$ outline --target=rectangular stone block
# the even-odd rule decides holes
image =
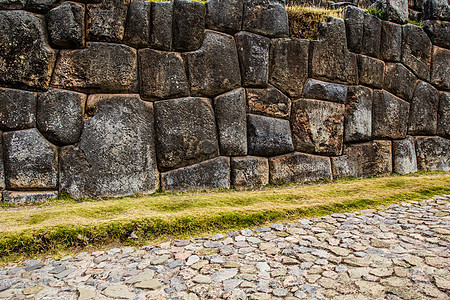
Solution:
[[[288,119],[290,117],[291,105],[291,100],[285,95],[273,86],[270,86],[266,89],[260,89],[250,88],[246,89],[246,93],[249,113],[259,114],[271,117],[275,117]]]
[[[269,166],[268,159],[266,158],[250,156],[246,156],[244,157],[235,157],[231,158],[231,182],[232,186],[239,188],[250,188],[267,185],[269,182]]]
[[[437,131],[437,128],[439,100],[438,90],[431,85],[423,81],[419,81],[416,86],[415,92],[411,102],[410,115],[409,119],[408,134],[415,135],[435,135]]]
[[[440,101],[438,114],[438,118],[437,131],[438,135],[445,137],[450,138],[450,93],[446,92],[441,92],[439,97]]]
[[[411,136],[404,140],[399,140],[393,141],[393,172],[401,174],[407,174],[417,172],[417,164],[416,153],[415,149],[414,140]]]
[[[433,48],[431,72],[431,83],[440,89],[450,91],[450,49],[441,48],[434,46]]]
[[[403,26],[402,49],[402,60],[403,64],[413,71],[414,74],[419,78],[423,80],[428,81],[430,77],[430,68],[431,58],[432,44],[428,36],[425,32],[421,27],[411,24],[407,24]]]
[[[89,41],[110,42],[121,42],[124,36],[125,28],[125,24],[127,16],[128,5],[131,0],[102,0],[102,2],[98,4],[87,4],[86,10],[87,38]]]
[[[173,2],[169,1],[165,2],[152,2],[151,13],[151,32],[150,43],[152,48],[164,50],[171,50],[172,46],[172,31],[173,9]]]
[[[243,0],[229,0],[225,1],[221,0],[209,0],[206,4],[206,23],[208,28],[229,33],[233,34],[241,30],[242,26],[243,12]]]
[[[384,138],[401,139],[406,137],[408,126],[409,114],[410,106],[408,102],[404,101],[385,91],[376,90],[378,91],[374,91],[373,101],[372,122],[372,136],[375,138]]]
[[[245,0],[244,3],[243,26],[243,30],[265,35],[271,37],[287,37],[289,34],[288,16],[285,8],[285,4],[283,0]]]
[[[2,191],[3,202],[11,204],[21,204],[41,202],[47,201],[57,197],[59,192],[55,191],[51,191],[31,192],[27,192],[7,191]]]
[[[450,141],[444,138],[435,136],[433,137],[417,137],[415,140],[416,153],[417,157],[417,165],[419,170],[432,171],[450,171]]]
[[[3,148],[2,133],[0,130],[0,192],[4,190],[5,188],[5,177],[4,172],[3,155]]]
[[[19,130],[31,128],[36,126],[36,116],[37,98],[36,93],[19,90],[0,88],[0,130]]]
[[[303,99],[304,98],[322,100],[334,102],[339,103],[344,103],[347,96],[347,89],[348,89],[347,85],[326,82],[313,79],[308,79],[302,94]]]
[[[205,27],[205,4],[197,1],[181,0],[173,0],[173,21],[172,26],[173,39],[172,41],[174,50],[187,51],[191,51],[199,49],[203,42]]]
[[[388,91],[401,98],[407,101],[410,101],[413,95],[417,79],[415,75],[408,69],[400,63],[386,63],[385,65],[384,88]]]
[[[358,55],[358,60],[359,80],[360,84],[369,86],[370,87],[382,89],[384,82],[384,73],[385,65],[383,61],[377,59],[362,55]]]
[[[350,86],[348,90],[347,98],[345,104],[344,133],[344,142],[348,143],[349,142],[365,141],[370,140],[372,133],[372,115],[373,93],[371,89],[361,86]]]
[[[384,60],[384,61],[397,62],[401,60],[401,54],[402,32],[402,26],[391,22],[386,21],[382,21],[381,40],[380,54],[380,58]]]
[[[150,42],[151,28],[151,12],[152,2],[146,1],[141,1],[137,2],[132,2],[129,6],[127,15],[127,19],[125,28],[124,43],[131,46],[135,48],[141,48],[148,47]]]

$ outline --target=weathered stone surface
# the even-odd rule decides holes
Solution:
[[[5,176],[4,172],[3,155],[3,145],[2,136],[2,132],[0,132],[0,169],[0,192],[4,190],[5,186]],[[1,196],[0,199],[1,201]]]
[[[187,96],[189,92],[189,84],[186,73],[184,61],[180,53],[172,52],[168,52],[149,49],[139,50],[139,64],[140,68],[139,72],[140,78],[140,87],[142,98],[151,100],[158,99],[177,98]]]
[[[384,10],[387,20],[400,24],[404,24],[408,22],[408,0],[377,0],[374,5],[374,7],[380,10]]]
[[[417,172],[417,162],[414,141],[413,137],[409,137],[404,140],[399,140],[393,141],[393,171],[400,174],[406,174],[410,173]]]
[[[409,116],[410,106],[408,102],[404,101],[385,91],[376,90],[373,95],[372,130],[372,136],[375,138],[387,138],[398,139],[405,138],[407,133]]]
[[[150,39],[152,48],[164,50],[171,50],[172,44],[172,30],[173,8],[173,2],[166,1],[168,2],[152,2],[151,11],[151,35]]]
[[[302,96],[305,98],[315,99],[335,102],[340,103],[344,103],[347,96],[347,86],[345,85],[326,82],[313,79],[309,79],[306,84]]]
[[[156,138],[158,161],[158,167],[163,170],[182,167],[200,162],[204,160],[216,157],[218,154],[218,145],[216,127],[213,109],[209,99],[188,97],[173,100],[161,101],[155,103],[155,110]]]
[[[253,87],[263,87],[267,86],[269,69],[269,59],[270,39],[253,33],[243,31],[236,34],[236,40],[238,49],[242,78],[242,82],[244,86]]]
[[[277,89],[271,86],[266,89],[258,89],[250,88],[246,89],[248,108],[249,113],[259,114],[271,117],[285,118],[289,118],[291,109],[291,100]]]
[[[431,19],[432,20],[445,20],[450,21],[450,7],[447,0],[424,0],[423,5],[424,19],[427,20]]]
[[[44,139],[37,129],[28,129],[28,130],[8,132],[3,133],[4,159],[4,163],[6,183],[6,188],[15,190],[32,189],[57,189],[57,176],[58,170],[57,155],[57,151],[56,147],[52,145]]]
[[[439,97],[440,101],[438,115],[437,134],[442,136],[445,137],[450,138],[450,93],[442,92]]]
[[[330,158],[300,153],[292,153],[286,155],[275,157],[269,159],[270,173],[270,182],[274,184],[282,183],[295,182],[299,183],[300,182],[315,181],[325,179],[331,179],[332,177]]]
[[[362,47],[360,53],[363,54],[374,57],[379,57],[380,52],[381,34],[381,20],[375,16],[366,12],[364,15],[364,27],[362,43]]]
[[[89,44],[84,50],[62,50],[58,59],[53,76],[52,84],[56,87],[76,90],[78,91],[92,93],[100,92],[105,93],[128,93],[137,92],[138,87],[137,80],[137,55],[136,50],[127,46],[123,45],[96,42]]]
[[[152,125],[154,121],[152,104],[141,101],[137,95],[90,95],[87,101],[87,111],[92,118],[85,121],[83,131],[79,143],[73,146],[68,146],[61,148],[60,159],[60,192],[66,193],[75,198],[90,197],[119,197],[138,193],[145,194],[154,192],[158,187],[159,176],[156,165],[154,140],[155,136],[154,130]]]
[[[289,34],[288,16],[284,4],[284,0],[246,0],[244,3],[243,30],[245,30],[272,37],[287,37]]]
[[[242,26],[243,12],[243,0],[229,0],[225,1],[221,0],[209,0],[206,4],[206,23],[208,28],[221,31],[227,32],[232,34],[236,32],[241,30]]]
[[[402,52],[402,60],[403,64],[411,69],[415,73],[418,78],[425,80],[429,80],[431,57],[432,44],[429,38],[422,28],[411,24],[403,25]]]
[[[173,3],[173,47],[175,50],[190,51],[199,49],[203,42],[205,27],[205,7],[204,3],[187,0],[174,0]]]
[[[382,88],[384,81],[384,73],[385,63],[381,60],[362,55],[358,55],[358,60],[359,80],[360,84],[366,85],[375,88]]]
[[[44,14],[46,13],[53,8],[59,5],[62,1],[63,0],[28,0],[26,6],[26,10],[38,13]]]
[[[419,170],[427,170],[434,171],[438,170],[445,171],[450,171],[450,141],[441,137],[420,137],[416,139],[416,146],[417,164]]]
[[[267,157],[274,156],[286,153],[292,152],[294,148],[292,141],[291,131],[289,121],[285,120],[250,114],[247,119],[248,143],[248,153],[251,155]]]
[[[218,158],[203,162],[199,164],[167,172],[161,174],[161,181],[162,189],[167,191],[180,190],[192,190],[215,189],[230,188],[230,159],[226,157],[218,157]]]
[[[293,102],[291,118],[292,132],[295,149],[297,151],[311,153],[315,153],[327,155],[340,155],[342,150],[344,125],[344,105],[340,104],[308,99],[301,99]]]
[[[402,26],[386,21],[382,21],[381,39],[380,54],[380,58],[386,61],[390,61],[397,62],[401,60],[401,55],[402,33]]]
[[[25,6],[27,1],[25,0],[0,0],[0,9],[8,9],[12,10],[19,9],[23,9]]]
[[[149,46],[151,31],[151,12],[152,2],[146,1],[140,1],[138,2],[132,2],[129,6],[127,14],[127,19],[125,27],[124,42],[125,43],[135,48],[143,48]]]
[[[281,39],[271,39],[270,51],[269,82],[286,94],[291,97],[300,97],[304,84],[308,77],[309,40],[304,40],[283,38]]]
[[[231,184],[236,187],[243,188],[250,188],[259,186],[263,186],[269,183],[269,166],[268,159],[264,158],[251,156],[245,157],[237,157],[231,158]]]
[[[241,88],[236,90],[235,90],[219,96],[214,99],[214,105],[216,117],[219,139],[220,151],[221,155],[234,156],[247,154],[246,102],[245,90]]]
[[[332,157],[333,176],[338,177],[356,177],[356,178],[390,174],[392,171],[392,162],[391,141],[373,141],[366,143],[349,145],[344,148],[343,155],[338,157]]]
[[[361,51],[361,47],[364,35],[363,36],[364,30],[364,22],[365,14],[364,10],[355,6],[350,6],[345,7],[344,12],[346,31],[346,36],[348,45],[348,49],[353,52],[358,53]]]
[[[0,88],[0,130],[20,130],[35,127],[36,115],[36,94],[32,92],[22,91],[20,90]]]
[[[47,201],[57,197],[59,192],[55,191],[30,192],[4,191],[2,193],[3,201],[7,203],[14,204],[21,204],[38,202]]]
[[[340,82],[354,84],[358,83],[356,55],[348,51],[347,47],[345,25],[343,19],[334,18],[330,18],[328,23],[320,23],[319,28],[319,40],[311,42],[311,54],[312,52],[310,71],[313,78],[322,79],[327,79]]]
[[[87,37],[88,41],[115,42],[121,42],[124,36],[128,5],[131,0],[102,0],[102,2],[98,4],[88,4],[86,11]]]
[[[442,48],[436,47],[433,47],[433,52],[431,72],[431,83],[435,85],[439,88],[450,91],[450,50]]]
[[[0,11],[0,84],[10,87],[38,89],[47,89],[49,85],[51,73],[56,59],[56,52],[49,47],[47,39],[44,20],[30,13],[23,11]]]
[[[221,94],[239,87],[241,82],[238,57],[236,46],[233,38],[227,35],[211,31],[206,31],[204,41],[202,46],[199,50],[186,54],[187,63],[192,95],[197,96],[201,95],[211,97]]]
[[[46,16],[49,36],[51,44],[55,47],[60,48],[83,48],[85,44],[85,9],[83,5],[71,2],[64,2],[64,3],[48,12]]]
[[[45,93],[39,95],[36,116],[38,129],[47,139],[53,143],[60,145],[74,144],[79,140],[83,126],[83,116],[86,99],[86,95],[78,93],[53,89]]]
[[[434,20],[425,20],[422,25],[424,30],[427,34],[431,40],[434,45],[450,49],[450,22]]]
[[[419,81],[416,86],[415,92],[411,102],[408,131],[409,134],[414,135],[435,135],[437,130],[437,123],[439,100],[438,90],[431,85],[423,81]]]
[[[344,142],[348,142],[365,141],[371,139],[372,129],[372,105],[373,93],[371,89],[361,86],[351,86],[348,90],[347,98],[345,102],[344,134]]]
[[[386,63],[385,68],[384,84],[384,88],[392,93],[397,96],[409,102],[413,95],[416,83],[416,79],[415,75],[404,66],[399,63]]]

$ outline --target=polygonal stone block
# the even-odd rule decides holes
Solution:
[[[409,114],[410,106],[408,102],[404,101],[385,91],[376,90],[378,91],[374,91],[373,99],[372,124],[372,136],[379,139],[384,138],[401,139],[406,137],[408,126]]]
[[[26,4],[27,0],[0,0],[0,9],[9,10],[19,10],[24,8]]]
[[[129,6],[127,15],[127,19],[125,27],[124,42],[125,43],[135,48],[141,48],[148,47],[150,42],[151,28],[151,14],[152,2],[146,1],[141,1],[137,2],[132,2]]]
[[[21,204],[41,202],[50,200],[58,196],[58,191],[43,191],[39,192],[11,191],[3,191],[2,196],[4,202],[11,204]]]
[[[423,81],[419,81],[416,86],[415,92],[411,102],[408,133],[412,135],[436,135],[437,123],[439,100],[438,90],[431,85]]]
[[[37,101],[36,97],[36,93],[19,90],[0,88],[0,129],[5,131],[12,130],[20,130],[35,127],[36,121],[36,105]]]
[[[302,97],[306,98],[329,101],[339,103],[344,103],[347,96],[347,89],[348,89],[346,85],[339,84],[326,82],[313,79],[308,79],[308,80],[303,91]]]
[[[344,133],[344,143],[370,140],[372,132],[372,115],[373,91],[367,87],[359,86],[351,86],[348,90],[347,98],[345,104]]]
[[[344,12],[347,42],[348,42],[348,49],[353,52],[358,53],[361,51],[361,47],[363,39],[364,29],[364,22],[365,14],[364,10],[355,6],[349,6],[345,7]]]
[[[395,95],[409,102],[413,95],[416,83],[416,76],[403,65],[399,63],[386,63],[385,68],[384,84],[384,88]]]
[[[441,89],[450,91],[450,50],[448,49],[440,48],[435,46],[433,48],[433,52],[431,72],[431,83]]]
[[[250,156],[244,157],[235,157],[231,158],[231,183],[234,187],[241,188],[250,188],[267,185],[269,182],[269,166],[268,159],[266,158]]]
[[[62,1],[63,0],[28,0],[26,6],[26,10],[31,11],[37,13],[44,14],[46,13],[53,8],[59,5]]]
[[[225,1],[221,0],[209,0],[206,4],[207,13],[206,14],[206,23],[208,28],[221,31],[230,33],[232,34],[236,32],[241,30],[242,26],[243,10],[243,0],[229,0]]]
[[[97,4],[88,4],[86,10],[87,38],[89,41],[112,42],[121,42],[124,36],[128,5],[131,0],[102,0],[102,2]]]
[[[393,172],[401,174],[407,174],[417,172],[417,164],[416,153],[415,149],[414,140],[411,136],[404,140],[399,140],[393,141]]]
[[[244,3],[243,30],[245,30],[272,37],[287,37],[289,34],[288,16],[284,4],[284,0],[246,0]]]
[[[250,88],[246,89],[248,108],[249,113],[265,115],[265,116],[283,118],[289,118],[291,109],[291,100],[277,89],[271,86],[266,89],[258,89]]]
[[[3,191],[5,188],[5,176],[4,172],[3,155],[3,149],[2,132],[0,132],[0,191]]]
[[[401,60],[402,31],[402,26],[397,24],[385,21],[382,21],[381,39],[380,48],[380,58],[386,61],[397,62]]]
[[[362,55],[358,55],[358,59],[359,79],[360,84],[366,85],[375,88],[382,88],[384,83],[384,73],[385,63],[381,60]]]
[[[446,0],[424,0],[423,3],[424,20],[445,20],[450,21],[450,6]]]
[[[175,50],[186,51],[191,51],[199,49],[203,42],[205,27],[205,7],[204,3],[187,0],[174,0],[173,3],[173,34],[173,47]]]
[[[431,42],[429,38],[422,28],[411,24],[403,25],[402,52],[402,60],[403,64],[413,71],[416,76],[423,80],[429,80],[430,75],[430,71],[431,55],[432,46]]]
[[[417,164],[419,170],[438,171],[450,171],[450,141],[444,138],[440,137],[417,137],[416,140],[416,146]]]
[[[431,40],[434,45],[445,48],[450,49],[450,22],[434,20],[424,20],[423,23],[423,28]]]
[[[450,93],[446,92],[442,92],[441,94],[440,92],[440,101],[438,115],[437,134],[440,135],[444,137],[450,138]]]
[[[85,44],[85,9],[83,5],[71,2],[64,2],[64,3],[48,12],[46,16],[49,36],[51,44],[58,48],[83,48]]]
[[[172,31],[173,9],[173,2],[166,1],[168,2],[152,2],[151,11],[151,32],[150,43],[152,48],[164,50],[171,50],[172,44]]]

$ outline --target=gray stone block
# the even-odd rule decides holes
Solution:
[[[250,156],[244,157],[235,157],[231,158],[231,183],[234,187],[241,188],[250,188],[267,185],[269,182],[269,166],[268,159],[266,158]]]
[[[401,174],[407,174],[417,172],[417,164],[416,153],[415,149],[414,140],[412,137],[405,138],[407,139],[393,141],[393,172]]]
[[[2,191],[3,202],[11,204],[21,204],[41,202],[47,201],[57,197],[59,193],[56,191],[51,191],[31,192],[27,192],[21,191],[23,192],[13,191]]]
[[[244,3],[243,30],[245,30],[272,37],[288,37],[289,31],[288,17],[283,0],[245,0]]]
[[[204,3],[187,0],[173,0],[173,25],[172,29],[173,37],[173,47],[175,50],[186,51],[191,51],[199,49],[202,45],[204,37],[205,25],[205,7]]]
[[[401,60],[401,55],[402,33],[402,26],[397,24],[385,21],[382,21],[381,39],[380,54],[380,58],[386,61],[397,62]]]
[[[87,38],[89,41],[112,42],[121,42],[124,36],[128,5],[131,0],[102,0],[102,2],[97,4],[88,4],[86,10]]]
[[[362,47],[360,53],[377,58],[378,58],[380,54],[381,32],[381,21],[375,16],[365,12],[364,19],[364,27],[362,43]]]
[[[5,176],[4,172],[3,155],[3,149],[2,132],[0,132],[0,169],[0,192],[4,190],[5,188]],[[0,199],[1,201],[1,196]]]
[[[361,86],[351,86],[348,90],[347,98],[345,104],[344,133],[344,142],[357,142],[370,140],[372,132],[372,114],[373,92],[371,89]]]
[[[19,90],[0,88],[0,129],[5,131],[14,130],[20,130],[35,127],[36,121],[36,106],[37,100],[36,93]]]
[[[387,20],[400,24],[404,24],[408,22],[408,0],[378,0],[374,3],[373,7],[384,11],[386,16]]]
[[[152,2],[151,11],[151,32],[150,43],[152,48],[164,50],[171,50],[172,44],[172,31],[173,9],[173,2]]]
[[[208,28],[221,31],[227,32],[233,34],[241,30],[242,29],[243,9],[243,0],[209,0],[206,4],[206,23]]]
[[[358,53],[361,51],[364,35],[364,24],[365,14],[364,10],[355,6],[349,6],[345,7],[344,11],[346,34],[348,45],[348,49],[353,52]]]
[[[141,1],[137,2],[132,2],[129,6],[127,14],[127,19],[125,27],[124,43],[131,46],[135,48],[141,48],[148,47],[150,43],[151,27],[151,12],[152,2],[146,1]]]
[[[345,85],[326,82],[313,79],[308,79],[308,80],[303,91],[302,97],[307,98],[321,100],[329,101],[339,103],[344,103],[347,96],[347,86]]]
[[[266,89],[258,89],[250,88],[246,89],[247,100],[248,106],[248,112],[250,113],[263,115],[271,117],[275,117],[289,119],[290,115],[291,107],[291,100],[277,89],[274,87],[270,86]]]
[[[0,9],[5,10],[19,10],[24,8],[26,4],[27,0],[0,0]]]
[[[421,171],[425,170],[428,171],[450,171],[450,141],[444,138],[440,137],[417,137],[415,143],[418,169]]]
[[[393,139],[402,139],[406,137],[408,125],[410,106],[408,102],[404,101],[385,91],[375,90],[373,97],[372,126],[372,134],[373,138],[384,139],[384,138]]]
[[[408,130],[408,134],[415,135],[436,135],[439,101],[438,90],[431,85],[423,81],[419,81],[416,86],[415,92],[411,102],[409,122]]]
[[[28,0],[26,6],[26,10],[31,11],[37,13],[43,14],[47,13],[47,12],[60,4],[63,0]]]
[[[430,76],[430,71],[431,55],[432,45],[430,39],[422,28],[411,24],[403,25],[402,52],[402,60],[403,64],[413,71],[417,77],[423,80],[429,80]]]
[[[447,0],[424,0],[423,3],[424,20],[443,20],[450,21],[450,7]]]
[[[450,49],[450,22],[434,20],[424,20],[423,23],[423,28],[434,45],[445,48]]]
[[[49,36],[52,45],[57,48],[83,48],[85,44],[85,7],[81,4],[70,2],[64,2],[64,3],[48,12],[46,16]]]
[[[375,88],[382,89],[384,82],[384,75],[385,63],[381,60],[362,55],[358,55],[358,60],[359,80],[360,84],[366,85]]]
[[[395,95],[409,102],[413,95],[416,83],[416,76],[409,70],[403,65],[399,63],[386,63],[385,68],[384,84],[384,88]]]
[[[450,91],[450,50],[448,49],[441,48],[434,46],[433,49],[432,65],[431,70],[431,83],[441,89],[445,90]]]
[[[438,115],[437,134],[440,135],[444,137],[450,138],[450,93],[446,92],[442,92],[441,94],[440,92],[440,101]]]

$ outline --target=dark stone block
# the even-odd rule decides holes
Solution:
[[[231,183],[234,187],[241,188],[250,188],[267,185],[269,182],[269,166],[268,159],[259,157],[249,156],[244,157],[237,157],[231,158]]]
[[[402,139],[406,137],[408,125],[410,106],[408,102],[404,101],[385,91],[376,90],[373,95],[372,128],[372,136],[375,138],[381,138]]]
[[[24,9],[24,8],[26,4],[27,0],[0,0],[0,9],[5,10],[17,10]]]
[[[206,14],[206,23],[208,28],[221,31],[227,32],[233,34],[241,30],[242,26],[243,12],[243,0],[209,0],[206,4],[207,13]]]
[[[386,21],[382,21],[381,43],[380,50],[380,58],[386,61],[390,61],[397,62],[401,60],[401,55],[402,33],[402,26]]]
[[[253,88],[246,89],[247,100],[248,106],[248,112],[250,113],[263,115],[271,117],[285,118],[289,119],[290,115],[291,107],[291,100],[277,89],[271,86],[266,89],[251,89]]]
[[[0,132],[0,192],[4,190],[5,188],[5,176],[4,172],[3,155],[3,145],[2,136],[2,132]],[[1,196],[0,199],[1,201]]]
[[[449,49],[450,49],[450,22],[443,21],[429,20],[424,20],[423,23],[423,29],[428,35],[434,45]]]
[[[450,7],[447,0],[424,0],[423,4],[424,20],[443,20],[450,21]]]
[[[151,14],[152,2],[146,1],[141,1],[137,2],[132,2],[129,6],[127,15],[127,19],[125,27],[124,43],[125,43],[135,48],[141,48],[148,47],[150,43],[151,27]]]
[[[334,102],[339,103],[344,103],[347,96],[347,86],[345,85],[326,82],[321,81],[313,79],[309,79],[306,84],[302,96],[305,98],[322,100]]]
[[[441,93],[440,94],[440,101],[438,115],[437,134],[442,136],[445,137],[450,138],[450,93],[443,92]]]
[[[399,63],[386,63],[385,68],[384,85],[385,89],[397,96],[409,102],[413,95],[416,83],[416,79],[415,75],[404,66]]]
[[[364,19],[364,32],[362,42],[361,54],[363,54],[374,57],[378,58],[380,54],[381,32],[381,21],[375,16],[365,12]]]
[[[432,45],[430,40],[427,35],[422,28],[411,24],[403,25],[402,54],[402,60],[403,64],[411,69],[420,79],[428,81],[430,76],[430,71],[431,55]]]
[[[370,140],[372,132],[372,106],[373,92],[371,89],[361,86],[351,86],[348,90],[347,98],[345,104],[344,133],[344,143]]]
[[[288,17],[283,0],[244,0],[244,9],[243,30],[245,30],[272,37],[288,37],[289,31]]]
[[[43,14],[47,13],[47,12],[60,4],[63,0],[27,0],[26,9],[26,10],[31,11],[37,13]]]
[[[3,202],[14,204],[21,204],[41,202],[50,200],[58,196],[58,191],[51,191],[31,192],[3,191],[2,195],[3,197]]]
[[[393,141],[393,172],[401,174],[407,174],[417,172],[417,162],[414,141],[415,140],[411,137],[406,138],[408,139],[402,140]]]
[[[151,11],[151,43],[151,47],[154,48],[164,50],[171,50],[172,44],[172,31],[173,9],[173,2],[152,2]]]
[[[353,52],[357,53],[361,52],[364,35],[364,25],[365,13],[363,9],[353,6],[347,6],[344,10],[345,23],[346,29],[346,34],[348,45],[348,49]]]
[[[191,51],[199,49],[202,45],[204,37],[205,25],[205,6],[203,3],[189,0],[174,0],[173,3],[174,8],[173,11],[173,47],[175,50],[186,51]]]
[[[432,65],[431,70],[431,83],[441,89],[445,90],[450,91],[450,50],[434,46],[433,49]]]
[[[417,161],[418,169],[421,171],[425,170],[430,171],[450,171],[450,141],[444,138],[440,137],[417,137],[416,140],[416,149]]]
[[[49,36],[52,45],[58,48],[83,48],[85,44],[85,9],[83,5],[71,2],[64,2],[63,4],[51,10],[47,13],[47,20]]]
[[[36,105],[37,101],[35,93],[18,90],[0,88],[0,129],[5,131],[12,130],[20,130],[35,127],[36,121]]]
[[[124,36],[126,18],[127,14],[127,7],[130,1],[131,0],[102,0],[102,2],[98,4],[87,4],[87,11],[86,19],[87,29],[87,38],[89,41],[112,42],[121,42]]]
[[[431,85],[420,80],[417,84],[411,103],[409,122],[408,133],[412,135],[435,135],[437,130],[437,123],[439,100],[438,90]]]
[[[362,55],[358,55],[358,60],[359,78],[360,84],[366,85],[371,87],[380,89],[383,87],[384,79],[384,73],[385,63],[381,60]]]

